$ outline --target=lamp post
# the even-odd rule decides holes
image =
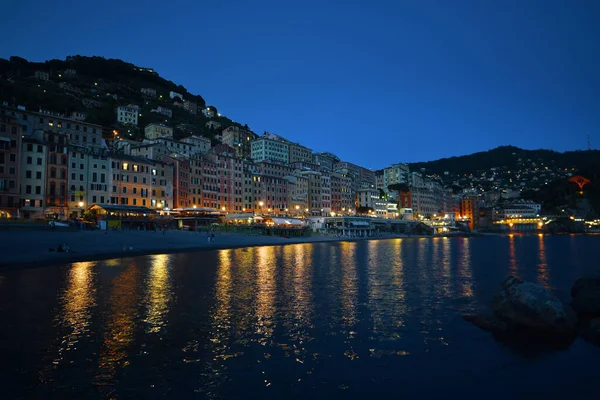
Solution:
[[[259,204],[261,215],[262,213],[262,208],[264,204],[264,203],[263,201],[259,201],[258,205]]]
[[[81,201],[77,204],[79,205],[81,217],[83,217],[83,211],[84,203],[85,202]]]

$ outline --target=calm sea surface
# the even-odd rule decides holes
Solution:
[[[502,280],[509,274],[542,284],[567,301],[571,285],[578,276],[600,268],[600,236],[517,236],[511,237],[408,239],[293,245],[139,257],[30,269],[0,271],[0,398],[146,398],[161,397],[184,398],[453,398],[460,395],[464,398],[599,398],[600,349],[580,339],[563,351],[515,349],[462,320],[459,314],[487,306]]]

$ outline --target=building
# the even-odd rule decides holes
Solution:
[[[309,180],[308,176],[299,173],[295,173],[286,177],[288,181],[288,207],[291,213],[298,215],[301,215],[308,211],[309,207]]]
[[[539,217],[541,210],[541,204],[528,200],[517,200],[504,204],[501,206],[494,208],[493,213],[493,219],[496,220],[519,219],[531,219]]]
[[[318,165],[319,171],[328,172],[332,172],[334,168],[334,165],[340,162],[340,158],[329,152],[321,152],[319,153],[315,153],[311,156],[313,157],[312,163]]]
[[[45,71],[37,70],[36,72],[35,70],[34,77],[37,79],[47,81],[50,79],[50,75],[49,73]]]
[[[139,106],[130,104],[126,106],[121,106],[117,107],[117,122],[121,124],[128,125],[133,125],[137,126],[138,124],[139,110]]]
[[[331,211],[331,176],[323,171],[323,173],[314,171],[301,171],[300,174],[308,178],[308,204],[309,214],[315,216],[328,215]]]
[[[211,121],[206,122],[205,125],[207,128],[215,130],[221,128],[221,124],[219,122],[211,120]]]
[[[84,112],[74,111],[73,111],[70,116],[70,119],[76,121],[82,122],[83,120],[84,122],[88,115],[88,114]]]
[[[251,159],[251,142],[258,138],[258,135],[248,130],[235,126],[230,126],[223,130],[221,136],[221,143],[229,146],[233,148],[239,158],[246,159]]]
[[[210,118],[214,118],[217,114],[218,116],[217,110],[215,107],[209,106],[202,110],[202,113],[205,117]]]
[[[173,208],[173,177],[174,169],[173,164],[159,160],[152,160],[153,166],[151,170],[151,198],[150,207],[158,209],[166,209]]]
[[[206,154],[210,151],[211,145],[211,140],[202,136],[193,135],[188,137],[181,140],[182,144],[183,143],[189,144],[196,147],[197,154]]]
[[[275,162],[261,161],[263,162],[257,162],[253,164],[261,175],[277,177],[285,177],[289,175],[294,171],[293,168],[286,164]]]
[[[360,189],[357,193],[357,207],[363,209],[370,209],[375,210],[376,203],[380,201],[379,191],[375,189],[370,189]]]
[[[384,190],[383,171],[384,170],[379,170],[375,171],[375,188],[379,190],[379,189]]]
[[[46,198],[45,213],[47,217],[56,219],[65,220],[68,216],[68,203],[69,199],[68,188],[68,159],[67,134],[61,131],[36,131],[35,136],[43,135],[42,141],[47,145],[46,174]]]
[[[67,69],[63,71],[63,74],[66,76],[75,76],[77,73],[75,69]]]
[[[156,89],[152,88],[141,88],[141,92],[143,96],[151,98],[156,98],[157,94]]]
[[[244,164],[243,193],[243,211],[260,211],[264,205],[264,196],[262,190],[262,186],[261,182],[262,178],[255,168],[249,164]]]
[[[201,194],[202,198],[202,207],[207,208],[218,209],[219,205],[218,201],[219,193],[219,180],[220,182],[219,172],[217,167],[217,163],[212,161],[208,156],[201,157],[202,179],[202,190]]]
[[[47,150],[46,146],[42,140],[27,137],[22,139],[21,164],[21,171],[19,183],[20,201],[20,216],[26,219],[40,219],[44,218],[46,183],[46,168]],[[0,210],[4,210],[3,206]]]
[[[313,163],[312,150],[308,148],[297,143],[289,143],[288,146],[289,151],[288,158],[288,163],[302,162]]]
[[[146,126],[144,130],[146,140],[147,139],[155,139],[163,137],[166,138],[173,138],[173,128],[170,127],[164,124],[151,123]]]
[[[289,163],[289,144],[283,141],[271,139],[263,136],[251,142],[251,157],[255,162],[272,161],[280,162],[285,164]]]
[[[191,114],[196,115],[198,110],[197,103],[190,101],[184,101],[183,107],[184,109],[185,110]]]
[[[22,128],[17,119],[9,116],[0,116],[0,218],[17,217],[20,204],[19,199],[19,190],[21,163]]]
[[[141,158],[119,154],[111,154],[109,157],[110,166],[109,170],[110,182],[110,204],[141,206],[150,207],[150,194],[152,177],[153,163],[149,160]]]
[[[212,148],[208,155],[209,159],[217,165],[217,201],[219,209],[226,212],[233,212],[240,211],[244,208],[243,203],[243,186],[244,176],[243,161],[236,157],[234,149],[225,145],[219,145]]]
[[[106,204],[109,200],[110,196],[109,187],[109,171],[110,167],[106,149],[100,151],[86,147],[78,146],[69,146],[69,196],[68,213],[71,218],[81,217],[86,209],[95,204]]]
[[[459,205],[460,209],[459,211],[460,215],[459,219],[468,221],[469,228],[474,229],[478,226],[479,216],[479,212],[478,201],[477,196],[464,196],[460,201]]]
[[[175,99],[179,99],[182,103],[184,101],[183,96],[182,94],[176,92],[170,91],[169,95],[171,100]]]
[[[190,167],[190,184],[189,189],[190,201],[190,205],[195,208],[202,207],[202,185],[203,179],[202,164],[202,159],[199,157],[188,157],[188,163]]]
[[[187,208],[191,207],[190,190],[190,186],[191,170],[188,158],[184,157],[170,156],[163,156],[162,161],[171,164],[173,167],[173,209],[182,208]]]
[[[146,144],[163,144],[167,149],[169,155],[174,154],[187,157],[194,156],[202,154],[201,148],[194,143],[190,142],[178,141],[173,139],[161,137],[154,139],[145,139],[144,142]]]
[[[125,153],[133,156],[140,157],[153,160],[161,160],[163,156],[172,154],[167,146],[163,143],[158,142],[152,143],[147,143],[137,144],[129,146],[129,151]]]
[[[151,112],[156,113],[158,113],[166,116],[170,118],[172,117],[172,109],[162,106],[159,105],[156,109],[152,109]]]
[[[346,175],[334,172],[335,173],[331,173],[331,211],[337,213],[348,213],[355,208],[356,200],[356,193],[353,189],[352,184],[352,179]]]
[[[397,163],[399,164],[394,164],[389,167],[383,169],[383,190],[389,194],[388,186],[396,184],[409,184],[409,173],[410,173],[408,165]]]

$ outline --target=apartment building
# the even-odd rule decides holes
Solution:
[[[14,117],[3,115],[0,118],[0,218],[17,216],[20,204],[19,185],[20,182],[22,130],[21,126]]]
[[[312,157],[313,158],[312,163],[318,165],[320,171],[332,172],[334,169],[334,165],[340,162],[340,158],[331,153],[327,152],[322,152],[318,153],[314,153]]]
[[[173,139],[173,128],[164,124],[152,123],[146,126],[144,130],[145,138],[148,139],[168,138]]]
[[[68,203],[69,199],[68,190],[68,158],[67,137],[66,133],[54,131],[36,131],[33,136],[37,138],[43,134],[43,140],[47,147],[46,170],[46,202],[45,213],[48,218],[66,219],[68,215]]]
[[[356,196],[352,186],[352,179],[348,176],[344,174],[333,172],[331,175],[331,211],[338,213],[346,213],[355,208]]]
[[[19,183],[20,201],[20,215],[26,219],[33,219],[44,218],[46,183],[46,170],[47,148],[43,141],[33,138],[23,138],[21,156],[21,170]]]
[[[220,200],[219,183],[220,179],[219,174],[219,170],[216,162],[214,162],[207,156],[201,157],[202,179],[202,189],[201,193],[202,199],[202,207],[207,208],[218,209]]]
[[[223,211],[231,212],[240,211],[244,208],[243,203],[243,181],[244,177],[243,166],[243,161],[237,158],[234,149],[226,145],[219,145],[212,148],[208,155],[209,159],[217,165],[217,171],[218,177],[217,184],[218,189],[217,200],[219,208]]]
[[[181,140],[181,143],[189,144],[195,147],[196,154],[206,154],[210,151],[211,145],[211,140],[205,137],[196,135],[193,135],[188,137]]]
[[[251,158],[256,162],[271,161],[279,162],[287,164],[289,161],[289,144],[283,141],[272,139],[263,136],[251,142]]]
[[[118,123],[126,125],[133,125],[137,126],[138,124],[139,110],[139,106],[130,104],[129,105],[117,107],[117,119]]]
[[[163,162],[171,164],[173,167],[173,207],[174,209],[191,207],[190,190],[190,186],[191,170],[188,157],[163,156],[161,160]]]
[[[222,131],[221,138],[221,143],[231,147],[235,150],[237,157],[244,159],[251,159],[251,143],[258,138],[258,135],[248,130],[235,126],[230,126]]]
[[[70,146],[69,173],[69,214],[71,218],[81,217],[86,209],[95,204],[104,204],[108,203],[110,197],[109,186],[109,163],[107,149],[92,152],[89,148],[77,146]]]
[[[383,189],[386,193],[390,193],[388,187],[395,184],[409,184],[409,173],[410,173],[408,165],[397,163],[399,164],[394,164],[388,167],[383,170]]]
[[[174,208],[173,199],[173,173],[174,171],[173,164],[159,160],[152,160],[153,166],[151,170],[151,198],[150,207],[158,209],[165,209]]]
[[[308,176],[297,173],[286,176],[288,183],[288,207],[290,212],[297,215],[301,215],[305,213],[309,206],[309,180]]]
[[[289,151],[288,158],[288,163],[302,162],[313,163],[312,150],[308,148],[297,143],[289,143],[288,146]]]
[[[150,193],[152,177],[152,169],[153,165],[151,161],[142,158],[113,153],[109,155],[110,169],[109,167],[110,185],[110,203],[113,204],[150,207]]]

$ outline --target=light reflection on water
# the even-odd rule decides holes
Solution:
[[[157,393],[184,398],[196,393],[210,398],[259,396],[275,389],[285,398],[286,390],[298,390],[295,397],[319,387],[353,390],[368,382],[383,386],[389,369],[410,388],[411,382],[402,374],[413,374],[416,381],[421,378],[410,363],[433,369],[449,363],[443,349],[477,345],[468,338],[478,331],[456,321],[458,314],[483,298],[486,302],[508,273],[517,274],[553,289],[570,284],[552,265],[565,265],[553,260],[551,238],[543,236],[519,237],[510,236],[488,239],[469,238],[417,240],[409,239],[259,247],[199,253],[149,256],[69,265],[57,291],[49,282],[48,289],[59,293],[49,341],[49,356],[40,367],[45,382],[68,382],[56,390],[68,397],[65,390],[75,367],[79,376],[87,376],[89,389],[111,397],[127,396],[130,387],[144,387],[148,398]],[[474,366],[489,361],[476,355],[495,349],[491,336],[482,333],[477,338],[488,346],[460,356],[469,358]],[[5,276],[0,296],[20,280]],[[568,249],[580,242],[565,236],[561,245]],[[24,313],[36,315],[35,303],[24,305]],[[595,247],[576,247],[581,257]],[[494,241],[495,254],[490,252],[489,242]],[[437,372],[452,374],[452,368]]]

